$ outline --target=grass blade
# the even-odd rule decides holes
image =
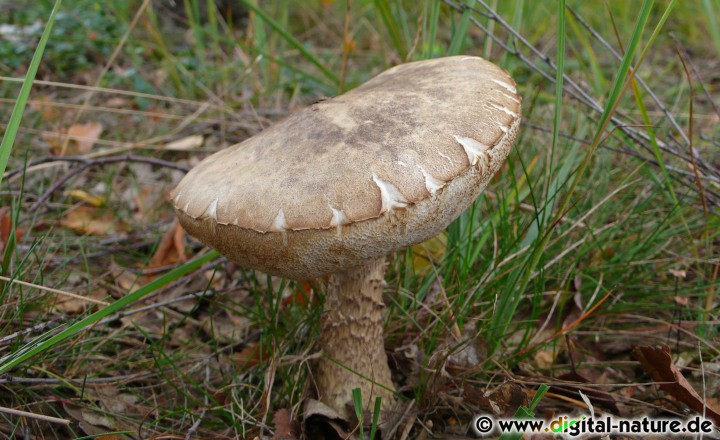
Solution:
[[[392,13],[389,3],[385,0],[374,0],[375,7],[379,12],[382,19],[387,29],[392,42],[399,55],[400,59],[405,60],[407,56],[407,49],[399,26]]]
[[[29,96],[41,59],[50,36],[51,30],[62,2],[62,0],[57,0],[49,17],[48,22],[40,39],[33,56],[18,97],[16,101],[6,130],[0,145],[0,183],[5,171],[9,158]]]
[[[180,266],[133,292],[105,307],[70,325],[58,333],[48,332],[14,352],[0,358],[0,374],[4,373],[30,358],[45,351],[78,333],[87,327],[112,314],[181,277],[190,273],[219,256],[217,252],[213,250],[204,255]]]
[[[457,25],[454,30],[447,56],[459,55],[461,52],[468,32],[470,16],[471,16],[472,9],[468,7],[464,9]]]
[[[288,44],[299,51],[305,58],[319,69],[328,79],[332,81],[336,87],[339,83],[339,77],[331,71],[312,53],[300,42],[296,39],[278,23],[268,15],[260,8],[247,0],[240,0],[245,6],[251,10],[264,21],[284,39],[286,40]]]
[[[424,46],[423,59],[428,59],[434,57],[434,47],[437,34],[438,25],[440,8],[440,0],[429,0],[432,4],[428,20],[429,24],[428,30],[425,36],[426,40]]]

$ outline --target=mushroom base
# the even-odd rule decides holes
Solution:
[[[384,346],[383,322],[385,306],[382,296],[385,281],[384,277],[386,265],[385,258],[371,259],[363,265],[350,269],[343,273],[330,275],[319,343],[324,354],[313,371],[319,400],[347,419],[352,407],[352,389],[361,388],[364,409],[372,412],[376,397],[381,396],[383,413],[393,408],[395,401],[390,371]]]

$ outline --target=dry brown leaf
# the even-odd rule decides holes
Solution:
[[[534,362],[537,367],[544,370],[551,368],[554,364],[555,360],[555,352],[548,350],[538,350],[533,357]]]
[[[169,150],[182,151],[189,150],[201,147],[204,141],[204,136],[200,135],[192,135],[174,141],[169,143],[164,146],[165,150]]]
[[[116,286],[118,286],[123,293],[127,293],[141,286],[139,276],[129,270],[118,265],[115,261],[111,261],[109,268],[109,271],[114,281]]]
[[[260,363],[261,359],[267,359],[268,355],[266,351],[260,347],[258,343],[253,343],[246,346],[242,351],[233,353],[232,358],[234,363],[241,367],[250,368]]]
[[[169,266],[186,261],[185,250],[184,231],[177,220],[171,226],[164,234],[161,242],[146,269],[155,269]]]
[[[116,221],[110,212],[105,211],[89,206],[80,206],[67,212],[65,216],[60,222],[61,226],[71,229],[80,234],[103,235],[116,232]]]
[[[2,207],[0,210],[0,254],[4,251],[6,243],[7,243],[11,233],[12,229],[12,221],[11,212],[9,207]],[[15,241],[16,243],[22,238],[23,234],[22,230],[16,227],[15,234]]]
[[[720,411],[716,408],[710,406],[710,401],[704,401],[673,363],[669,348],[666,344],[660,347],[648,346],[635,346],[632,353],[635,358],[641,365],[646,372],[648,372],[661,389],[700,414],[705,413],[715,424],[720,424]]]
[[[74,124],[65,130],[61,130],[59,136],[54,136],[47,139],[50,143],[52,152],[60,156],[82,154],[89,152],[98,140],[103,130],[102,124],[95,122],[81,124]]]
[[[140,189],[138,193],[133,195],[132,200],[135,205],[137,210],[134,215],[135,220],[146,220],[151,212],[156,207],[158,202],[156,189],[152,187],[148,186]]]
[[[68,297],[69,296],[58,295],[57,301],[54,305],[55,310],[66,315],[74,315],[82,313],[91,308],[97,308],[98,305],[92,302],[78,298]],[[89,295],[82,295],[97,300],[102,301],[106,299],[107,293],[103,288],[93,288]]]
[[[346,429],[348,422],[333,409],[321,402],[311,398],[306,401],[303,417],[306,437],[311,438],[316,438],[320,437],[320,433],[328,432],[328,434],[334,431],[338,438],[351,438]]]
[[[94,438],[97,440],[122,440],[122,437],[118,434],[109,434],[107,435],[101,435]]]
[[[299,439],[300,431],[299,426],[296,421],[292,420],[292,416],[290,411],[284,408],[275,412],[273,419],[275,426],[275,433],[271,439],[272,440],[294,440]]]

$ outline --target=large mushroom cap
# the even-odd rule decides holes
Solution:
[[[187,174],[170,196],[184,229],[239,264],[289,278],[307,279],[338,271],[426,240],[442,230],[474,201],[506,158],[519,125],[521,99],[508,72],[481,58],[466,55],[408,63],[390,69],[346,94],[311,105],[247,140],[209,156]]]

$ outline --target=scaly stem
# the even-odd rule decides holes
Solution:
[[[386,263],[384,257],[368,261],[363,265],[349,270],[343,273],[331,275],[328,284],[320,344],[324,355],[318,363],[314,372],[319,400],[335,410],[346,419],[349,414],[347,410],[348,404],[352,404],[352,390],[359,387],[362,393],[364,409],[372,410],[376,396],[382,396],[383,410],[392,409],[394,402],[394,389],[384,347],[383,318],[385,307],[382,296]]]

